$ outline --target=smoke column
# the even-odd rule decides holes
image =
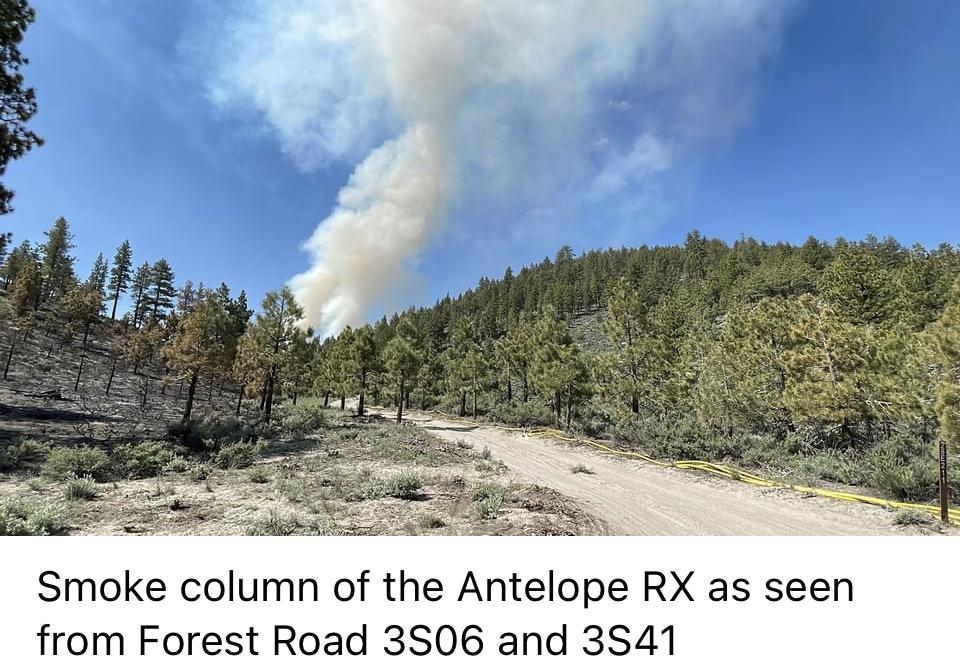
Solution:
[[[306,171],[340,161],[359,160],[333,211],[305,244],[313,265],[290,281],[309,323],[328,335],[364,320],[387,293],[403,285],[423,248],[440,230],[453,204],[478,193],[531,203],[529,192],[550,196],[551,189],[582,190],[583,200],[596,204],[644,194],[650,182],[709,141],[726,138],[747,116],[756,69],[775,47],[792,2],[781,0],[275,0],[251,2],[223,21],[212,71],[210,98],[219,105],[253,107],[276,134],[285,151]]]

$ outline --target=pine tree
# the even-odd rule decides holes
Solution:
[[[607,316],[603,323],[603,330],[616,351],[608,356],[604,369],[618,400],[625,398],[633,414],[638,414],[651,375],[659,370],[664,349],[651,329],[647,317],[649,308],[644,293],[634,288],[626,279],[621,279],[613,288],[608,301]]]
[[[9,312],[5,315],[4,328],[9,327],[8,338],[9,345],[3,371],[3,381],[7,379],[18,341],[21,337],[26,341],[36,321],[36,313],[42,293],[42,283],[41,266],[38,258],[31,253],[27,253],[17,270],[10,294],[10,303],[4,308]]]
[[[123,347],[123,355],[126,361],[131,367],[134,374],[138,375],[142,364],[152,357],[160,347],[162,339],[162,331],[157,327],[149,327],[145,326],[130,332],[126,337]]]
[[[876,359],[876,342],[867,330],[856,326],[838,315],[833,308],[812,296],[804,296],[798,301],[799,311],[790,333],[792,347],[784,356],[784,363],[790,374],[790,382],[784,395],[784,405],[797,423],[836,424],[845,438],[850,439],[852,425],[869,421],[874,414],[875,387],[871,385]]]
[[[533,329],[524,319],[513,325],[499,341],[497,347],[501,364],[505,373],[507,397],[508,402],[513,402],[513,385],[514,379],[519,381],[523,403],[529,400],[529,370],[532,347]]]
[[[151,268],[149,263],[144,262],[136,271],[133,278],[132,289],[133,298],[132,319],[132,323],[135,329],[139,329],[144,322],[147,313],[149,309],[149,294],[151,275]]]
[[[893,296],[891,287],[892,279],[889,271],[877,257],[863,250],[851,247],[841,251],[825,271],[821,280],[820,293],[839,315],[856,324],[867,325],[885,323],[890,317],[890,308]]]
[[[753,432],[782,432],[794,426],[790,414],[783,403],[790,377],[784,359],[792,347],[791,330],[799,312],[794,300],[768,298],[751,307],[738,306],[727,313],[721,335],[709,352],[706,366],[697,383],[695,398],[698,412],[704,421],[725,429],[740,427]]]
[[[26,123],[35,115],[37,108],[34,90],[24,86],[24,78],[20,68],[29,62],[21,53],[19,48],[25,32],[35,17],[35,13],[26,0],[1,0],[0,5],[0,73],[0,175],[4,175],[10,162],[23,156],[35,146],[42,145],[42,139],[27,127]],[[11,203],[14,193],[0,184],[0,215],[10,213],[12,209]]]
[[[2,232],[0,235],[0,264],[3,264],[6,259],[8,250],[12,242],[13,234],[9,232]]]
[[[397,411],[396,422],[401,424],[403,413],[404,403],[406,402],[411,382],[416,376],[422,361],[422,355],[417,332],[409,312],[401,317],[396,327],[396,334],[386,345],[383,352],[384,361],[387,371],[395,383]]]
[[[162,320],[173,306],[177,293],[174,283],[174,274],[170,265],[165,259],[158,259],[150,269],[149,280],[149,301],[151,317],[155,321]]]
[[[455,324],[451,337],[451,344],[444,356],[445,376],[448,392],[459,399],[459,416],[466,416],[467,397],[472,395],[472,414],[476,417],[478,396],[486,386],[489,367],[480,341],[473,326],[464,320]]]
[[[91,328],[102,311],[103,307],[103,294],[94,286],[83,285],[74,287],[63,296],[61,303],[61,307],[67,318],[69,334],[71,338],[74,331],[79,328],[83,330],[83,347],[86,348]]]
[[[348,352],[348,366],[353,373],[352,382],[358,395],[358,415],[364,416],[367,392],[380,369],[380,359],[376,337],[372,328],[368,326],[363,326],[354,332],[351,346]]]
[[[74,267],[75,258],[69,253],[75,248],[66,218],[60,217],[55,222],[53,227],[45,233],[47,240],[42,247],[41,255],[44,284],[43,299],[50,298],[58,298],[67,292],[76,282]]]
[[[127,290],[130,284],[133,257],[130,243],[125,239],[122,244],[117,248],[110,273],[108,287],[108,298],[112,301],[111,320],[115,321],[119,299]]]
[[[265,421],[270,422],[275,394],[281,383],[281,371],[285,365],[287,356],[293,348],[298,337],[304,333],[299,329],[299,323],[303,316],[303,310],[296,302],[290,289],[285,286],[278,292],[268,292],[261,303],[261,309],[252,325],[248,327],[240,347],[243,357],[238,360],[240,367],[257,369],[262,386],[261,396]]]
[[[932,330],[932,335],[934,347],[938,354],[938,367],[935,397],[935,408],[940,428],[941,437],[955,450],[960,444],[960,278],[954,284],[948,303],[940,319]]]
[[[181,315],[187,315],[201,295],[197,293],[191,280],[187,280],[179,291],[177,298],[177,313]]]
[[[593,386],[589,370],[566,325],[552,308],[546,308],[534,328],[535,345],[531,367],[531,378],[536,391],[552,403],[556,426],[562,427],[564,410],[566,410],[566,428],[570,427],[574,409],[586,398],[592,394]]]
[[[106,285],[108,273],[108,267],[105,259],[102,253],[99,253],[92,267],[89,275],[84,285],[85,288],[93,290],[100,294],[101,299],[106,299]]]
[[[225,369],[227,362],[227,336],[230,324],[228,314],[217,298],[208,295],[194,306],[181,320],[176,333],[162,351],[163,357],[170,367],[186,376],[188,386],[183,421],[188,422],[191,417],[198,382],[202,375],[214,376]]]
[[[306,330],[298,328],[291,341],[289,351],[283,356],[283,365],[280,374],[283,380],[284,393],[290,397],[295,406],[300,396],[308,387],[308,380],[315,372],[314,368],[317,352],[317,342],[314,337],[314,332],[311,328]]]
[[[20,266],[27,261],[38,261],[37,254],[30,242],[25,240],[11,251],[3,268],[4,287],[9,289],[15,280]]]

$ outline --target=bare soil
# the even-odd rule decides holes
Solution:
[[[64,501],[64,485],[29,473],[0,476],[0,501],[21,496],[60,504],[65,511],[65,534],[234,535],[336,534],[341,535],[478,534],[501,535],[568,535],[605,533],[605,526],[555,490],[533,484],[516,482],[498,462],[464,444],[442,440],[411,426],[397,426],[378,418],[362,419],[334,416],[333,423],[308,437],[292,441],[274,441],[257,464],[245,469],[219,469],[191,464],[182,472],[166,472],[155,478],[97,484],[97,496],[91,500]],[[472,494],[480,484],[495,484],[505,496],[502,506],[489,516],[479,514]],[[400,474],[415,477],[421,485],[410,497],[395,498],[382,488]]]
[[[582,508],[602,520],[613,535],[896,535],[940,532],[927,526],[898,526],[894,524],[894,512],[878,507],[836,501],[786,490],[764,489],[691,472],[662,468],[626,459],[608,456],[585,447],[574,446],[553,440],[526,437],[519,433],[416,413],[410,418],[427,432],[447,441],[465,441],[477,448],[487,447],[493,456],[504,461],[517,481],[550,487],[577,501]]]

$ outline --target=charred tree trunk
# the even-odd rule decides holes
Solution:
[[[466,401],[467,397],[465,392],[461,393],[461,397],[459,415],[460,417],[464,417],[466,414]]]
[[[635,394],[631,396],[631,410],[633,414],[639,414],[639,397]]]
[[[265,408],[268,388],[269,378],[265,377],[263,385],[260,396],[259,412],[263,412],[264,408]]]
[[[365,413],[365,396],[366,384],[367,370],[364,368],[361,373],[360,389],[358,403],[358,416],[363,416]]]
[[[273,371],[268,375],[267,390],[265,398],[264,413],[264,419],[266,423],[270,422],[272,411],[274,395],[275,383],[273,372]]]
[[[239,388],[237,404],[236,405],[236,416],[240,417],[245,388],[245,384],[241,384]]]
[[[116,356],[114,356],[112,362],[111,368],[107,383],[105,396],[109,396],[111,390],[117,364],[118,360]]]
[[[345,402],[346,398],[345,395],[341,395],[340,400],[340,409],[341,411],[345,410]]]
[[[399,425],[402,421],[404,402],[404,396],[406,392],[404,378],[401,372],[399,384],[399,396],[396,421]]]
[[[528,378],[525,372],[522,379],[523,397],[523,402],[527,404],[529,396],[529,391]]]
[[[12,360],[16,346],[16,337],[11,337],[10,344],[5,363],[3,375],[3,379],[5,382],[8,378],[9,370],[11,366]]]
[[[183,418],[183,423],[187,423],[190,421],[199,375],[199,371],[194,370],[191,374]]]
[[[329,406],[330,391],[325,391],[324,396],[324,400],[323,404],[324,408],[330,407]]]
[[[79,391],[80,384],[86,356],[86,351],[81,356],[76,377],[75,382],[74,390],[75,392]]]

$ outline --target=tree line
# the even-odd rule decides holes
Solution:
[[[941,436],[956,442],[960,428],[960,255],[953,246],[904,248],[893,239],[767,244],[746,237],[730,245],[692,232],[681,246],[593,251],[576,258],[570,249],[497,280],[482,280],[476,289],[320,340],[300,325],[303,313],[287,287],[266,295],[254,317],[242,290],[235,299],[226,285],[213,289],[187,281],[177,288],[170,263],[162,259],[133,268],[131,244],[122,242],[110,263],[100,254],[85,280],[75,276],[72,240],[66,220],[60,218],[37,246],[25,241],[11,249],[8,235],[0,246],[11,331],[5,374],[20,338],[30,334],[43,307],[55,312],[60,340],[85,339],[102,318],[116,330],[116,355],[135,371],[146,359],[159,359],[165,371],[188,385],[184,418],[189,419],[197,382],[230,381],[254,399],[267,420],[277,396],[317,395],[327,405],[355,397],[360,415],[371,401],[403,409],[445,407],[471,417],[529,403],[549,410],[555,425],[572,428],[582,421],[664,420],[694,414],[701,425],[725,433],[767,433],[782,437],[801,428],[814,429],[823,441],[869,442],[906,428],[926,440]],[[577,339],[569,322],[592,313],[600,323],[593,342]],[[122,296],[129,296],[130,310],[118,318],[117,308]]]

